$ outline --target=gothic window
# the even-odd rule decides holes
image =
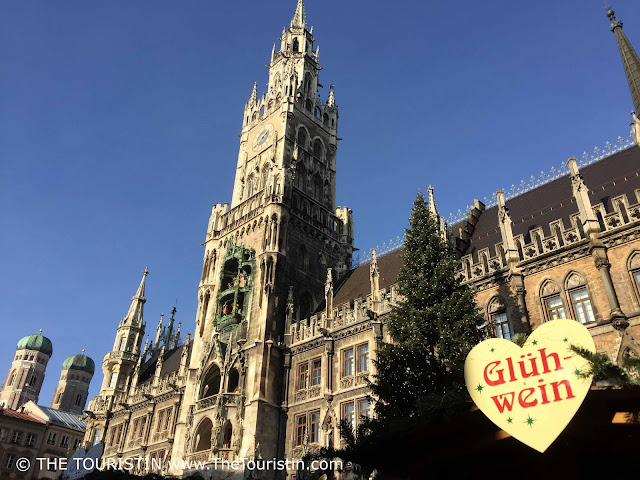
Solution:
[[[488,312],[489,320],[494,329],[496,338],[502,338],[508,340],[512,339],[505,305],[499,298],[495,298],[489,303]]]
[[[358,373],[363,373],[369,371],[369,348],[368,344],[362,344],[357,347],[357,369]]]
[[[311,112],[313,109],[313,102],[312,104],[311,100],[307,100],[305,106],[306,109]]]
[[[247,192],[246,198],[249,198],[253,196],[256,192],[256,179],[253,173],[251,174],[250,174],[247,180],[246,190]]]
[[[230,370],[227,389],[228,392],[233,393],[237,392],[239,387],[239,374],[238,372],[235,368]]]
[[[320,201],[322,200],[323,192],[323,187],[322,180],[319,175],[315,174],[313,180],[313,196],[316,200]]]
[[[570,292],[571,301],[576,320],[583,324],[596,321],[591,302],[590,296],[585,286],[574,291]]]
[[[342,404],[341,409],[341,419],[350,425],[355,429],[355,406],[353,401],[349,401],[351,402],[346,402]]]
[[[319,442],[320,422],[320,411],[318,410],[310,413],[309,416],[309,443],[315,443]]]
[[[307,431],[307,414],[306,414],[296,416],[296,434],[295,445],[298,446],[304,443]]]
[[[82,395],[80,394],[79,393],[76,397],[75,401],[75,405],[80,407],[82,399]]]
[[[56,403],[60,403],[62,399],[62,395],[63,393],[61,390],[57,395],[56,399]]]
[[[298,130],[297,137],[297,143],[299,147],[305,150],[307,149],[307,140],[308,136],[306,130],[302,125]]]
[[[293,52],[299,52],[299,40],[296,38],[293,39],[293,44],[292,48]]]
[[[566,318],[565,310],[563,301],[560,295],[560,292],[557,286],[552,281],[547,281],[543,286],[541,290],[541,296],[546,319],[548,321]]]
[[[311,386],[316,386],[321,384],[321,359],[320,358],[313,360],[311,363],[312,367],[311,374]]]
[[[628,261],[628,268],[636,296],[636,299],[640,301],[640,252],[634,252],[630,257]]]
[[[221,376],[219,367],[217,365],[213,364],[209,369],[205,375],[201,385],[199,399],[207,398],[214,395],[218,394],[220,390],[220,384]]]
[[[224,432],[223,441],[223,448],[228,449],[231,447],[232,433],[232,427],[231,422],[227,421]]]
[[[205,417],[203,421],[199,425],[196,431],[194,442],[194,452],[206,451],[211,449],[211,438],[212,430],[213,426],[211,420]]]
[[[115,388],[117,383],[118,377],[118,373],[114,372],[112,374],[109,386],[109,388]]]
[[[306,389],[308,385],[308,363],[304,363],[298,366],[298,370],[297,389],[300,390]]]
[[[37,383],[37,379],[36,375],[31,375],[30,380],[29,378],[29,383],[28,385],[33,388],[36,388]]]
[[[354,356],[354,351],[353,347],[351,347],[342,351],[342,377],[348,377],[354,374],[355,361]]]
[[[16,376],[16,373],[14,372],[12,372],[10,378],[8,385],[11,386],[14,384]]]
[[[307,173],[306,169],[302,163],[301,162],[297,164],[296,180],[297,186],[300,190],[305,191],[306,191],[306,183]]]
[[[329,114],[324,113],[326,114],[324,114],[322,119],[323,123],[327,123],[329,118],[328,115]]]
[[[583,324],[596,321],[593,309],[592,302],[584,280],[582,276],[576,273],[571,273],[566,280],[566,289],[568,293],[572,307],[572,312],[575,320],[576,320]]]
[[[311,90],[311,77],[309,73],[306,73],[304,79],[304,90],[306,94],[309,94]]]
[[[124,351],[126,346],[126,337],[122,337],[120,341],[119,351]]]

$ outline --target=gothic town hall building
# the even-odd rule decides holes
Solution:
[[[104,378],[100,394],[91,401],[85,445],[104,442],[106,458],[140,457],[162,461],[158,470],[167,475],[187,475],[174,461],[201,461],[213,468],[200,472],[208,479],[230,474],[214,467],[214,459],[299,459],[306,453],[339,442],[338,423],[343,418],[355,423],[371,413],[366,378],[373,373],[376,339],[389,340],[384,318],[397,298],[395,280],[402,264],[401,249],[378,257],[374,250],[369,261],[353,268],[353,211],[336,205],[338,110],[332,85],[325,101],[318,96],[320,66],[312,32],[307,27],[303,0],[299,0],[290,27],[282,32],[280,48],[271,52],[268,89],[260,96],[255,85],[244,111],[232,202],[215,204],[207,226],[194,336],[182,341],[173,315],[166,326],[161,318],[153,342],[143,344],[146,270],[129,310],[119,324],[112,351],[106,354],[102,366]],[[443,236],[452,243],[460,261],[459,280],[473,285],[478,303],[500,338],[532,330],[545,321],[567,317],[587,325],[599,349],[615,360],[640,353],[640,131],[640,122],[634,117],[634,141],[622,141],[595,158],[568,161],[567,170],[540,180],[533,188],[509,194],[499,191],[493,206],[477,201],[466,217],[449,225],[437,213],[432,189],[428,190],[431,211],[439,217]],[[640,109],[640,61],[611,10],[609,14],[636,110]],[[253,478],[296,478],[296,470],[253,472]],[[249,472],[238,471],[235,478],[244,478]]]

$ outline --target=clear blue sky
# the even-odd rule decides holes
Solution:
[[[243,108],[255,80],[264,89],[271,46],[293,15],[296,0],[223,2],[205,0],[87,2],[5,1],[0,11],[0,125],[1,285],[0,376],[4,379],[18,339],[42,328],[55,347],[39,403],[49,405],[63,359],[85,348],[98,365],[112,345],[118,321],[124,316],[146,265],[149,269],[145,318],[152,331],[161,312],[168,314],[176,299],[183,332],[193,331],[204,234],[212,204],[230,201]],[[354,209],[356,246],[364,250],[402,234],[416,190],[434,184],[439,211],[447,214],[510,185],[628,133],[632,105],[615,40],[600,0],[532,1],[383,2],[376,0],[306,0],[307,16],[320,48],[322,95],[335,83],[342,141],[338,151],[338,203]],[[617,0],[614,6],[629,38],[640,49],[640,18],[635,0]],[[97,394],[103,373],[98,369],[90,390]]]

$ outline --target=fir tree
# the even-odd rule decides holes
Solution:
[[[445,415],[448,407],[454,409],[461,399],[467,396],[464,380],[464,362],[469,351],[485,337],[484,321],[475,302],[472,291],[455,278],[456,261],[450,246],[442,237],[436,219],[429,211],[424,196],[418,192],[410,220],[410,226],[406,231],[402,256],[404,263],[397,280],[401,300],[392,309],[387,323],[393,343],[381,343],[378,348],[376,365],[377,373],[371,386],[373,395],[377,401],[375,409],[379,421],[385,423],[404,418],[413,423],[418,418],[428,422]]]

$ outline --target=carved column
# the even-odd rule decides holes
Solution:
[[[623,330],[629,325],[625,314],[622,312],[612,279],[610,273],[610,264],[607,257],[606,249],[604,247],[600,248],[594,248],[591,253],[594,259],[594,263],[600,273],[610,309],[609,319],[607,323],[611,322],[616,329]]]
[[[325,347],[326,369],[327,367],[326,376],[326,392],[333,392],[334,389],[333,384],[333,368],[334,346],[334,340],[329,337],[325,337]]]
[[[291,366],[291,352],[287,351],[284,355],[284,359],[283,366],[284,370],[283,387],[283,407],[288,407],[289,391],[290,376]]]

